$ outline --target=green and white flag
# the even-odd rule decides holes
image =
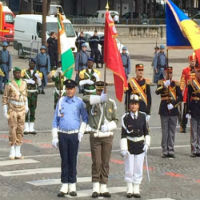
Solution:
[[[63,18],[61,14],[58,14],[58,38],[59,52],[61,56],[62,70],[64,75],[67,79],[71,79],[73,73],[74,67],[74,62],[75,64],[74,57],[73,53],[71,49],[71,48],[68,43],[64,26],[63,22]]]

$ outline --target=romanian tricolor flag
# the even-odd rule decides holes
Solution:
[[[122,62],[121,56],[117,46],[116,38],[117,36],[117,32],[115,27],[114,22],[109,12],[110,11],[107,11],[105,16],[105,20],[104,39],[104,60],[106,67],[113,71],[114,77],[115,91],[117,99],[121,102],[123,99],[123,95],[125,90],[128,88],[127,81],[124,68]]]
[[[190,48],[192,47],[198,59],[199,64],[200,62],[200,29],[198,25],[192,20],[179,8],[170,0],[166,0],[166,27],[167,43],[168,49],[174,48]]]
[[[58,14],[58,41],[59,53],[61,56],[62,69],[63,73],[66,78],[71,79],[73,73],[74,63],[74,56],[69,43],[68,42],[66,35],[66,34],[63,22],[63,18],[61,14]]]

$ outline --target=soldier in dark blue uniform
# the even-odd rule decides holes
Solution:
[[[48,78],[47,75],[49,74],[50,70],[50,60],[49,56],[46,52],[46,48],[43,44],[40,49],[40,53],[36,56],[35,60],[36,62],[36,69],[40,71],[43,74],[42,85],[39,89],[39,93],[44,94],[45,94],[44,89],[48,82]]]
[[[126,77],[128,80],[128,76],[130,73],[131,69],[130,58],[127,52],[127,48],[125,46],[124,48],[123,46],[121,55],[123,66],[125,71]]]
[[[86,42],[86,37],[85,39],[84,34],[81,30],[80,34],[76,40],[75,44],[77,48],[77,49],[79,52],[82,48],[82,44]]]
[[[99,68],[99,64],[98,66],[100,59],[100,52],[98,48],[99,41],[100,43],[99,36],[97,34],[97,29],[96,31],[95,29],[94,34],[91,38],[90,36],[89,43],[91,50],[91,57],[94,58],[96,64],[96,68]]]
[[[8,44],[7,42],[3,42],[3,48],[0,52],[0,71],[1,69],[0,78],[0,94],[3,94],[3,89],[5,88],[5,84],[8,82],[9,78],[9,73],[11,70],[12,65],[11,67],[12,62],[11,57],[11,56],[8,50],[7,51]]]
[[[161,144],[162,148],[162,156],[163,158],[170,157],[174,158],[175,157],[174,152],[174,148],[175,136],[176,128],[178,117],[179,112],[178,111],[178,107],[180,104],[182,100],[182,93],[181,91],[179,82],[172,80],[172,76],[173,68],[168,66],[165,70],[165,79],[158,81],[158,85],[156,90],[156,94],[161,96],[161,101],[159,111],[160,116],[161,120],[162,138]]]
[[[101,68],[103,68],[104,60],[104,35],[100,37],[100,39],[99,43],[101,46]]]

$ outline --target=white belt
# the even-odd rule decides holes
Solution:
[[[128,136],[127,139],[134,142],[138,142],[144,140],[144,136],[138,137],[132,137]]]
[[[9,101],[9,102],[14,105],[21,106],[25,105],[25,102],[20,102],[12,100]]]
[[[34,93],[39,91],[38,90],[26,90],[30,93]]]
[[[68,131],[58,130],[58,132],[68,134],[72,134],[80,132],[79,131],[79,129],[75,130]]]

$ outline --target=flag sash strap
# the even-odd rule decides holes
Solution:
[[[194,90],[196,91],[200,91],[200,84],[197,80],[196,78],[194,79],[192,79],[192,85]]]
[[[134,89],[135,88],[138,92],[139,95],[146,105],[147,105],[147,96],[144,91],[134,78],[133,77],[130,81],[131,88]]]
[[[176,91],[173,87],[169,86],[168,89],[169,87],[169,93],[173,100],[176,101]]]

